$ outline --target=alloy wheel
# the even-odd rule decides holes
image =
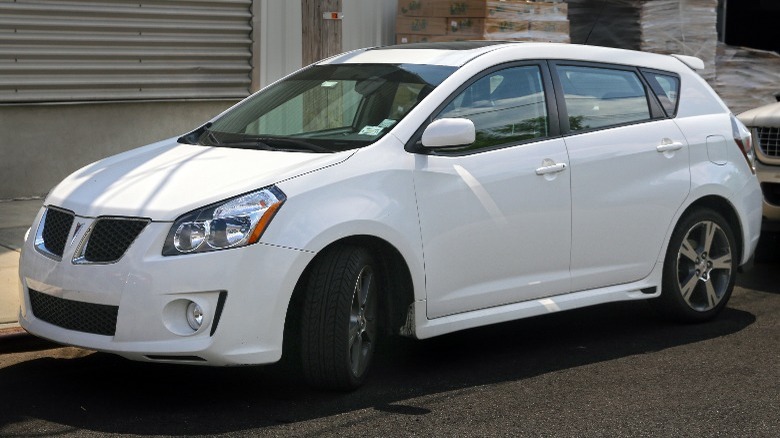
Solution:
[[[361,376],[364,372],[371,357],[376,335],[375,275],[371,266],[366,265],[361,270],[356,280],[352,300],[349,323],[349,340],[348,344],[351,369],[354,376]]]
[[[683,299],[691,309],[702,312],[715,308],[723,298],[728,290],[732,275],[732,250],[728,237],[722,228],[715,222],[707,220],[696,223],[690,228],[683,239],[678,252],[677,263],[677,278],[679,289]]]

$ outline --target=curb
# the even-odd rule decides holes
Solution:
[[[7,338],[12,338],[24,336],[30,336],[21,326],[16,323],[12,323],[8,324],[0,324],[0,341],[1,341]]]

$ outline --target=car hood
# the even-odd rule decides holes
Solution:
[[[738,115],[739,120],[747,126],[750,127],[780,127],[780,102],[766,105],[746,111]]]
[[[112,215],[117,216],[146,217],[158,221],[172,221],[184,213],[215,202],[342,162],[355,152],[351,151],[329,154],[237,149],[180,144],[174,138],[126,152],[91,164],[71,174],[49,193],[45,203],[74,211],[78,215],[92,217]]]

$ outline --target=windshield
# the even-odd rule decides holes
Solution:
[[[386,133],[432,90],[454,71],[454,67],[425,65],[353,64],[320,65],[307,68],[247,99],[212,123],[181,138],[182,142],[210,146],[312,152],[333,152],[362,147],[374,142]]]

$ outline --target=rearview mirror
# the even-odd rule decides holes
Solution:
[[[472,144],[476,138],[476,132],[474,123],[471,120],[463,118],[442,118],[431,123],[424,131],[422,137],[422,145],[427,148],[435,148],[461,146]]]

